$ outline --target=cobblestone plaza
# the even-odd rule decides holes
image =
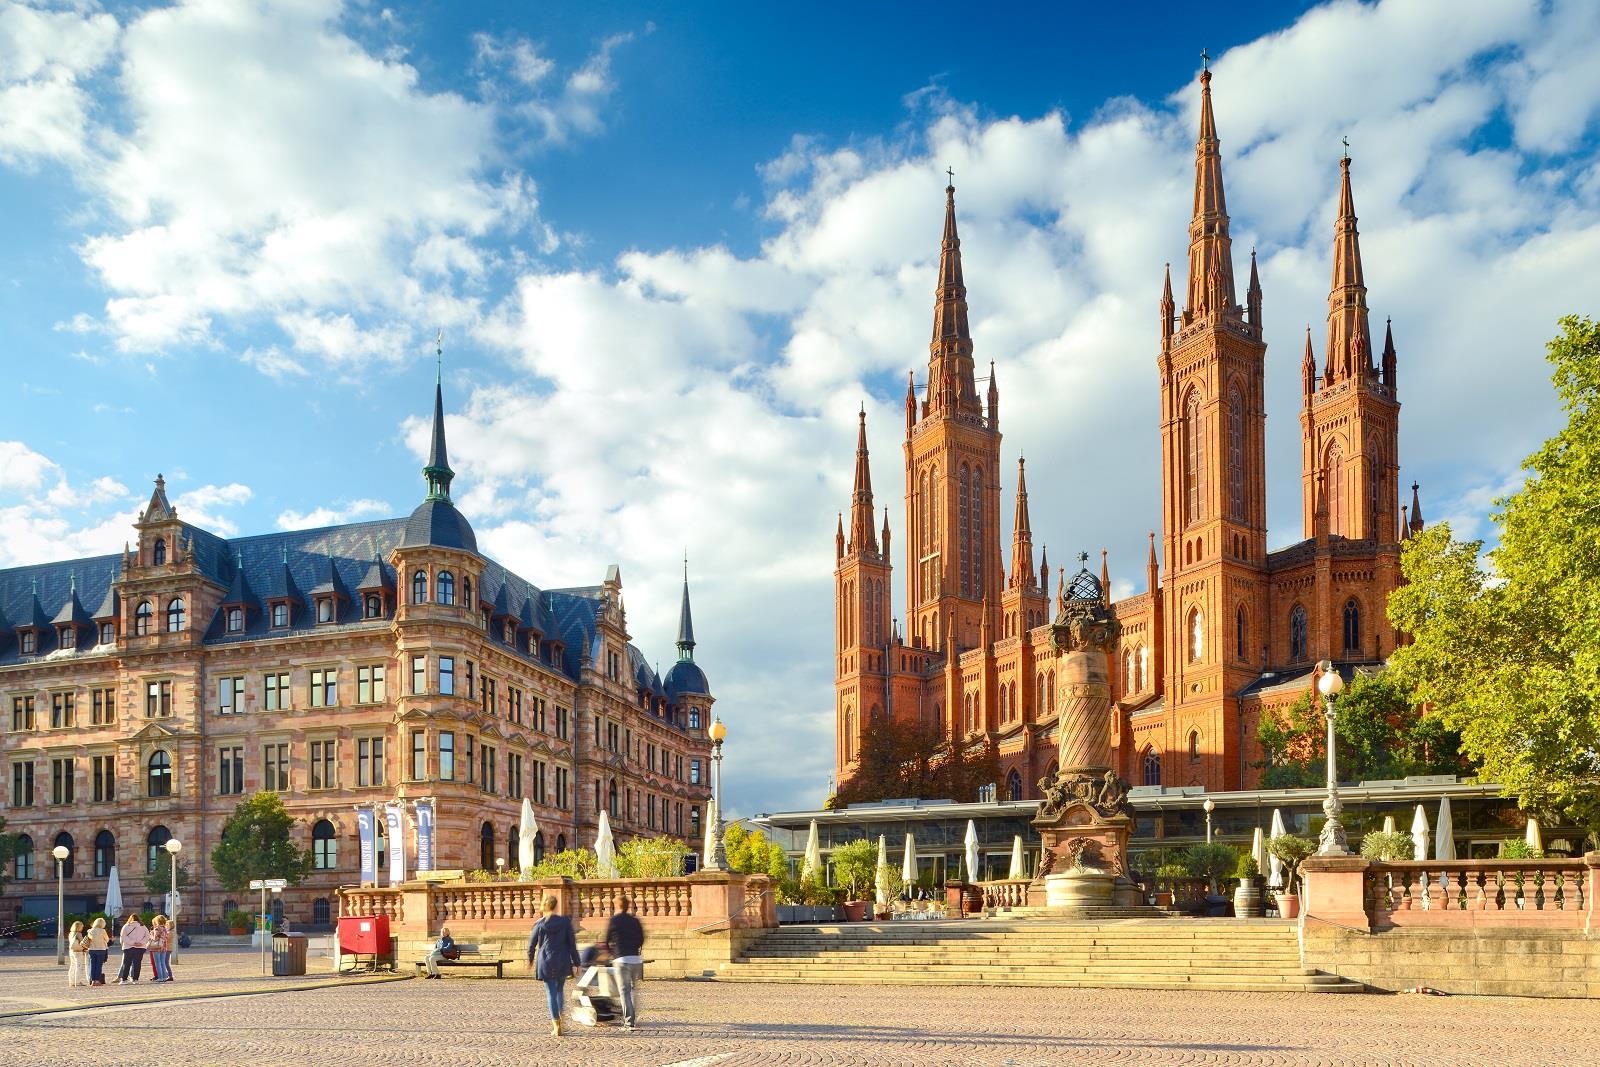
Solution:
[[[1179,1064],[1572,1064],[1590,1062],[1600,1034],[1600,1005],[1585,1001],[1389,995],[1349,996],[1045,989],[778,987],[675,981],[649,982],[639,1032],[571,1027],[559,1042],[546,1034],[541,990],[532,980],[453,979],[436,983],[408,980],[358,985],[347,979],[276,979],[277,984],[317,986],[252,996],[220,996],[263,986],[256,957],[236,952],[195,952],[179,963],[180,982],[168,987],[113,987],[69,990],[50,956],[34,954],[0,957],[0,1063],[121,1065],[280,1065],[322,1059],[357,1064],[913,1064],[1030,1065],[1134,1063]],[[26,1009],[75,1003],[82,1008],[23,1016]],[[138,1003],[179,994],[189,999]]]

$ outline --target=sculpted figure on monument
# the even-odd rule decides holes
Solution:
[[[1093,650],[1109,653],[1113,648],[1120,633],[1121,624],[1106,608],[1099,580],[1085,566],[1072,580],[1061,601],[1061,606],[1052,628],[1052,646],[1058,653]],[[1080,561],[1087,561],[1087,555],[1080,552]]]
[[[1102,815],[1108,817],[1119,814],[1132,815],[1131,807],[1127,799],[1127,787],[1113,770],[1106,770],[1097,800],[1096,806]]]

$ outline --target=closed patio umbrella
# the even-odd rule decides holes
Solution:
[[[1456,859],[1450,803],[1448,796],[1441,798],[1439,813],[1436,826],[1436,839],[1434,849],[1434,859],[1443,861]]]
[[[908,895],[914,891],[918,875],[918,868],[915,841],[913,833],[908,831],[905,839],[902,875],[905,890]]]
[[[1537,819],[1530,817],[1527,823],[1525,841],[1529,848],[1538,854],[1542,854],[1543,848],[1541,829]]]
[[[124,905],[118,869],[114,864],[110,869],[106,892],[105,911],[113,924],[121,915]]]
[[[1024,849],[1021,835],[1014,835],[1013,845],[1010,868],[1007,877],[1012,880],[1019,880],[1026,877],[1024,855]]]
[[[975,883],[980,881],[979,864],[979,843],[974,820],[969,819],[964,842],[966,867],[969,881]]]
[[[1396,832],[1396,823],[1393,814],[1385,816],[1382,832],[1386,834],[1391,834]]]
[[[1423,805],[1417,804],[1415,810],[1414,817],[1410,832],[1413,843],[1413,860],[1425,860],[1429,858],[1428,851],[1430,831]]]
[[[616,878],[621,877],[617,866],[614,841],[606,810],[602,808],[599,819],[599,824],[595,846],[597,861],[597,873],[600,878]]]
[[[1269,857],[1270,875],[1268,884],[1270,888],[1279,889],[1283,888],[1284,882],[1284,866],[1282,861],[1276,856]],[[1270,837],[1278,837],[1286,834],[1286,828],[1280,809],[1274,809],[1270,827]]]
[[[524,873],[537,863],[535,847],[536,838],[539,831],[530,797],[524,797],[520,816],[518,846],[518,877],[524,877]]]
[[[701,865],[703,869],[712,870],[715,860],[716,832],[717,821],[719,816],[716,799],[714,797],[707,802],[705,810],[705,825],[702,860]]]
[[[802,865],[801,878],[803,882],[821,881],[822,867],[818,826],[816,819],[811,819],[810,823],[809,832]]]
[[[876,903],[881,906],[887,906],[889,902],[889,894],[884,880],[889,870],[887,856],[886,835],[880,835],[877,865],[874,878],[876,891],[875,896]]]
[[[1251,849],[1251,854],[1256,863],[1258,872],[1266,870],[1268,866],[1264,832],[1258,825],[1254,830]]]

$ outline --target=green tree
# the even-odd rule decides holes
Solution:
[[[244,892],[252,879],[281,878],[296,886],[309,874],[312,864],[311,851],[296,848],[289,837],[294,823],[276,792],[259,792],[239,803],[222,827],[221,840],[211,853],[212,865],[222,886],[231,892]]]
[[[723,832],[723,846],[729,869],[736,872],[749,871],[749,850],[750,832],[741,824],[734,822],[725,824]]]
[[[883,724],[864,734],[857,774],[836,792],[836,805],[903,797],[939,798],[965,802],[976,801],[979,788],[999,782],[999,764],[994,750],[984,744],[974,747],[952,743],[940,722]]]
[[[1391,670],[1416,698],[1436,707],[1445,725],[1459,731],[1464,751],[1525,808],[1554,810],[1591,829],[1600,829],[1600,496],[1600,324],[1570,315],[1547,350],[1555,384],[1568,424],[1524,461],[1525,482],[1519,490],[1496,501],[1497,547],[1480,560],[1482,542],[1457,542],[1443,523],[1407,543],[1401,561],[1406,582],[1389,600],[1389,618],[1414,641],[1394,654]]]
[[[144,877],[144,884],[149,892],[164,896],[171,887],[171,855],[164,848],[158,852],[155,870]],[[193,884],[189,865],[180,860],[177,867],[178,879],[178,887],[180,891],[187,889]]]
[[[689,847],[673,837],[633,838],[617,848],[617,859],[620,876],[624,878],[663,878],[676,877],[682,874],[685,860],[689,853]]]
[[[598,875],[598,859],[593,851],[581,848],[552,853],[547,853],[541,862],[523,870],[522,875],[528,879],[558,877],[564,877],[576,880],[595,879]]]

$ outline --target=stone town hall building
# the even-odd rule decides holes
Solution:
[[[409,517],[227,540],[185,522],[169,502],[161,477],[136,524],[137,544],[116,555],[0,570],[0,743],[6,829],[24,836],[1,908],[55,914],[54,846],[66,844],[68,911],[100,907],[110,866],[117,864],[128,904],[159,898],[141,884],[164,841],[176,836],[198,885],[185,897],[187,921],[217,922],[234,900],[212,877],[209,858],[225,818],[246,794],[276,790],[296,820],[296,843],[313,854],[312,877],[284,901],[292,921],[328,922],[335,887],[360,879],[356,807],[402,797],[436,797],[436,867],[494,870],[497,858],[516,869],[522,798],[531,798],[540,829],[535,853],[592,844],[602,806],[619,837],[672,835],[696,844],[708,798],[710,687],[694,656],[695,646],[685,579],[676,662],[662,679],[629,640],[617,568],[596,587],[541,590],[479,551],[472,527],[451,501],[441,390],[436,390],[426,498]],[[407,825],[407,871],[415,861],[414,831]],[[378,870],[388,871],[380,823]]]
[[[1119,773],[1135,785],[1199,785],[1211,790],[1248,788],[1258,776],[1256,726],[1264,709],[1287,704],[1309,689],[1312,663],[1327,657],[1344,667],[1381,662],[1398,641],[1384,614],[1387,596],[1400,582],[1400,542],[1422,526],[1414,485],[1411,512],[1399,504],[1397,357],[1389,330],[1375,366],[1347,157],[1342,161],[1325,353],[1319,369],[1308,333],[1301,369],[1303,541],[1269,552],[1266,513],[1263,300],[1253,252],[1244,302],[1238,299],[1208,71],[1203,74],[1186,292],[1180,312],[1168,273],[1159,305],[1159,357],[1163,581],[1152,533],[1145,592],[1110,604],[1121,625],[1112,741]],[[1010,561],[1001,556],[1001,406],[992,363],[986,398],[978,392],[952,187],[948,190],[926,389],[908,384],[905,409],[906,543],[906,627],[903,635],[890,616],[890,525],[877,534],[862,414],[848,531],[842,517],[836,540],[836,764],[841,783],[854,774],[865,734],[892,722],[937,721],[959,742],[992,746],[1000,758],[1002,799],[1035,798],[1039,779],[1055,773],[1057,696],[1049,627],[1052,617],[1049,564],[1035,565],[1023,463],[1018,461]]]

